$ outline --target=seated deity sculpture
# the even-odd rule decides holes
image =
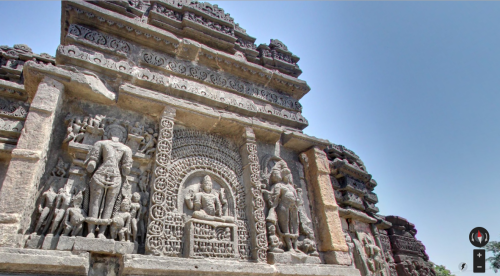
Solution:
[[[107,137],[110,139],[96,142],[90,152],[87,162],[87,172],[93,173],[89,185],[90,194],[89,205],[89,218],[96,220],[102,219],[105,220],[111,218],[114,206],[124,180],[129,173],[132,166],[132,152],[130,148],[122,143],[127,136],[125,128],[117,124],[112,124],[107,129]],[[92,223],[88,223],[88,233],[87,237],[95,237],[96,224]],[[104,225],[99,226],[98,238],[106,238],[104,234],[108,225]]]
[[[220,193],[212,190],[212,180],[210,176],[206,175],[203,179],[201,183],[201,190],[198,192],[194,192],[191,188],[185,197],[185,201],[186,205],[189,209],[194,210],[192,217],[197,219],[204,220],[224,222],[234,222],[234,218],[230,216],[225,216],[223,212],[223,205],[227,204],[224,196],[224,191],[222,188]],[[221,201],[221,194],[223,199]]]

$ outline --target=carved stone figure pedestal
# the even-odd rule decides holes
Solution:
[[[138,243],[126,242],[122,242],[109,239],[92,238],[80,237],[76,237],[74,244],[73,251],[86,251],[95,253],[116,254],[130,254],[137,253],[138,247]]]
[[[280,253],[268,252],[267,257],[268,263],[271,264],[321,264],[321,261],[319,257],[315,256],[310,256],[306,254],[302,253],[293,253],[289,251],[288,252]]]
[[[184,247],[184,256],[194,258],[222,258],[226,259],[237,258],[239,257],[238,252],[237,225],[233,223],[227,223],[195,219],[191,219],[186,222],[185,231],[186,241]]]

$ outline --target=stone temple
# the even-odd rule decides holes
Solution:
[[[416,226],[401,217],[378,215],[376,183],[359,157],[346,147],[302,133],[309,123],[302,115],[299,101],[311,88],[300,78],[299,57],[290,52],[283,42],[272,38],[269,44],[254,45],[255,40],[227,13],[216,5],[188,0],[123,1],[66,1],[62,3],[61,40],[55,58],[47,54],[36,54],[26,45],[0,46],[0,275],[301,275],[420,276],[435,275],[423,244],[415,238]]]

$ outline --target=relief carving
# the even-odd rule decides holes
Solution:
[[[243,259],[249,259],[248,232],[245,210],[245,195],[244,188],[240,181],[242,172],[241,158],[235,145],[227,140],[217,136],[187,129],[172,130],[173,122],[161,124],[171,126],[164,130],[160,129],[160,136],[158,140],[158,151],[153,188],[151,214],[151,220],[148,229],[148,250],[153,254],[159,255],[222,258],[232,258],[237,257]],[[228,228],[231,233],[231,241],[225,241],[211,242],[196,233],[197,229],[211,229]],[[183,236],[186,236],[186,243],[183,242]]]
[[[357,268],[361,271],[361,275],[367,276],[372,275],[387,276],[386,263],[381,250],[376,244],[372,236],[369,234],[362,232],[356,231],[352,234],[356,237],[351,239],[354,244],[354,258]]]
[[[285,252],[303,254],[307,254],[311,256],[319,256],[316,247],[314,233],[310,226],[311,222],[305,211],[302,196],[302,190],[294,185],[291,172],[285,161],[278,157],[274,156],[268,156],[263,161],[263,173],[264,183],[268,182],[268,187],[262,191],[267,201],[269,209],[266,217],[266,221],[268,226],[268,238],[270,242],[269,252],[276,253],[281,253]]]
[[[80,38],[93,44],[113,50],[115,50],[127,54],[131,53],[131,45],[127,42],[118,39],[107,35],[102,34],[99,32],[91,30],[85,27],[79,25],[71,24],[68,30],[68,35],[75,37]]]
[[[89,208],[89,218],[103,219],[107,219],[111,218],[114,206],[124,180],[129,173],[132,166],[132,152],[130,148],[124,144],[125,141],[126,131],[124,127],[119,125],[110,125],[107,131],[107,135],[110,140],[99,141],[95,143],[89,154],[86,168],[88,172],[93,174],[89,184],[90,193]],[[89,221],[88,228],[88,233],[87,237],[95,237],[96,225]],[[100,225],[97,233],[99,238],[105,238],[104,234],[108,225]]]

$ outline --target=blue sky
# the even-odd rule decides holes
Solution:
[[[359,155],[379,185],[375,190],[378,195],[381,214],[402,216],[415,224],[418,231],[417,238],[423,241],[433,262],[444,265],[459,275],[473,275],[457,272],[459,262],[467,262],[472,270],[472,246],[468,241],[468,234],[474,227],[481,226],[488,229],[493,239],[500,240],[500,225],[498,199],[500,192],[499,178],[500,158],[500,2],[280,2],[251,1],[245,2],[213,1],[230,13],[249,34],[257,38],[257,44],[268,43],[272,37],[284,42],[292,52],[301,58],[299,65],[304,72],[299,78],[308,82],[312,89],[301,101],[304,115],[310,124],[305,133],[345,145]],[[59,42],[60,26],[60,2],[0,2],[0,10],[4,11],[0,20],[0,44],[11,46],[18,43],[28,44],[36,53],[46,52],[53,55]]]

